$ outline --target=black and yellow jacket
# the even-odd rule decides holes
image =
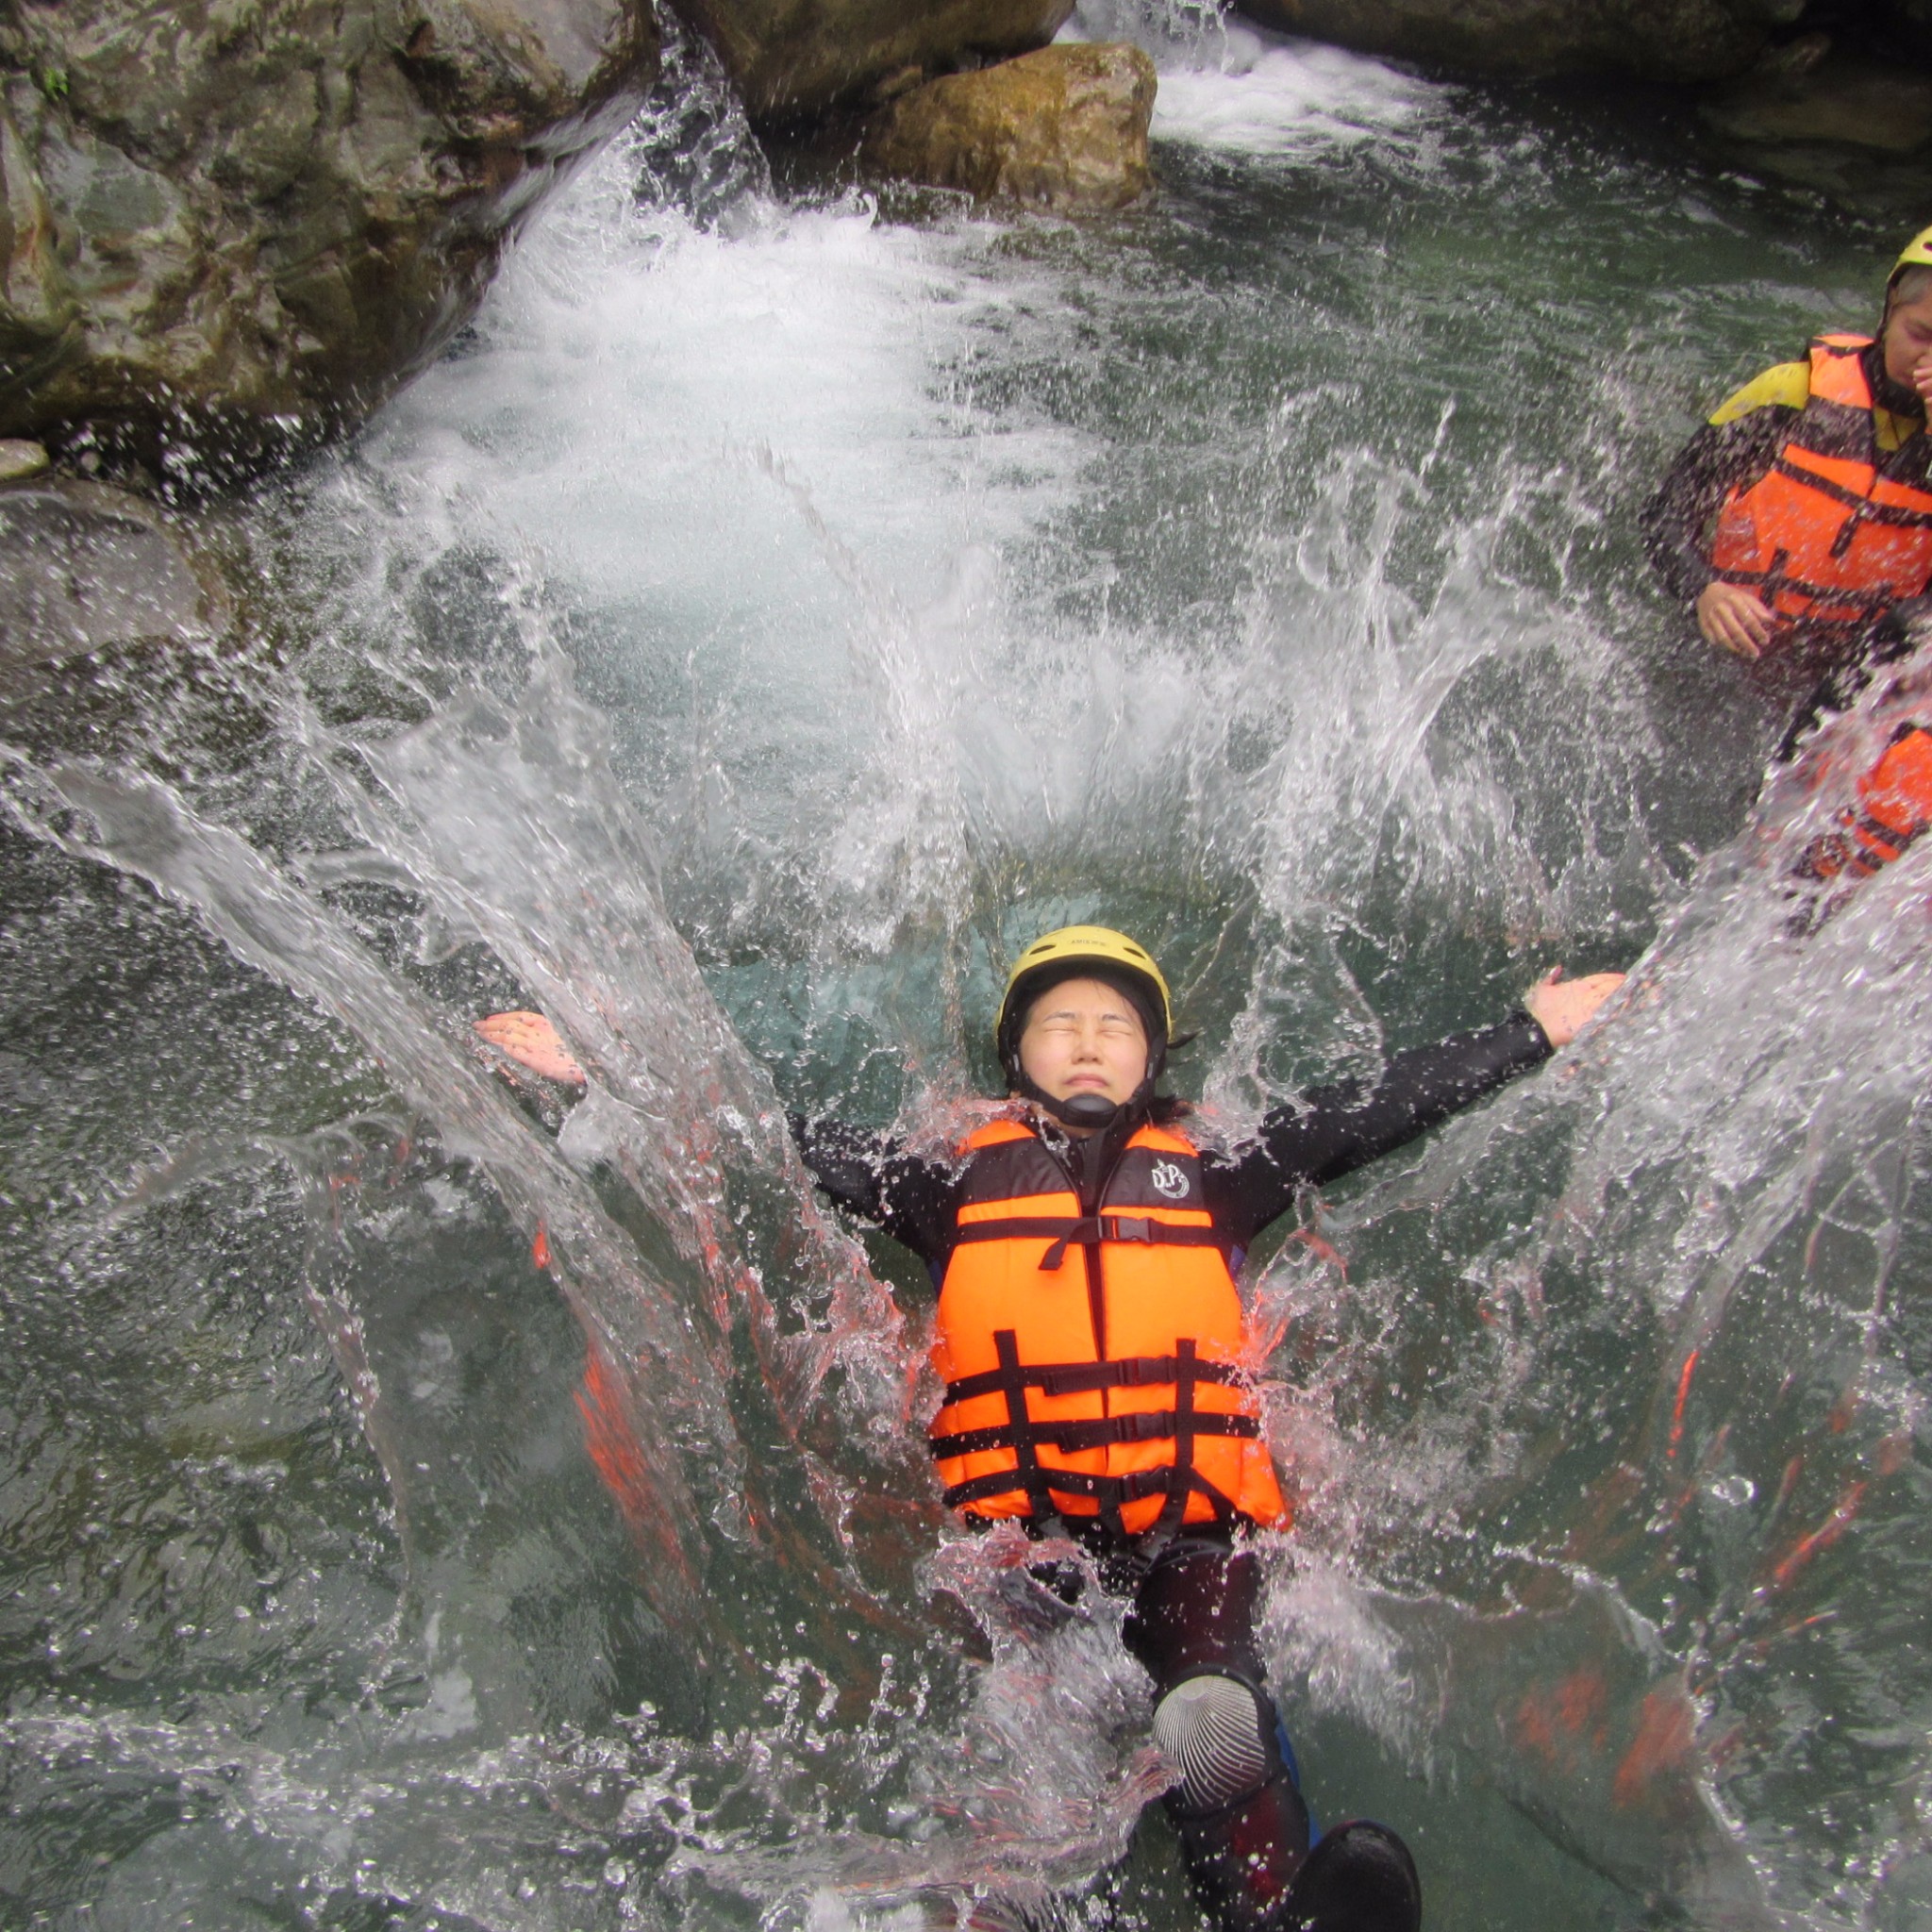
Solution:
[[[1910,498],[1931,490],[1932,444],[1921,398],[1886,375],[1880,344],[1865,338],[1825,337],[1802,359],[1775,365],[1729,396],[1685,447],[1641,517],[1647,552],[1673,595],[1691,604],[1717,575],[1738,575],[1712,561],[1726,504],[1746,499],[1796,455],[1801,461],[1814,441],[1807,420],[1846,411],[1814,395],[1815,371],[1829,366],[1823,357],[1856,358],[1855,385],[1871,401],[1852,432],[1835,424],[1830,441],[1841,443],[1850,433],[1883,494]],[[1914,595],[1925,588],[1923,582],[1893,587],[1897,595]]]

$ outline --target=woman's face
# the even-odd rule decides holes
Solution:
[[[1895,305],[1887,322],[1883,341],[1886,375],[1905,388],[1915,388],[1914,375],[1922,361],[1932,356],[1932,290],[1926,290],[1912,303]]]
[[[1128,1100],[1145,1078],[1149,1052],[1146,1032],[1131,1002],[1112,987],[1096,979],[1070,978],[1054,986],[1032,1002],[1018,1043],[1021,1067],[1036,1087],[1058,1102],[1081,1093],[1095,1093],[1119,1106]]]

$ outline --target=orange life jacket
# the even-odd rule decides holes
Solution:
[[[1894,860],[1932,824],[1932,726],[1913,720],[1900,725],[1881,757],[1857,783],[1858,806],[1840,814],[1840,829],[1813,842],[1798,870],[1813,878],[1868,877]]]
[[[1710,558],[1716,576],[1755,590],[1778,615],[1790,621],[1845,623],[1869,621],[1896,601],[1922,593],[1932,575],[1932,486],[1886,476],[1874,419],[1874,399],[1861,357],[1873,338],[1829,334],[1816,340],[1809,350],[1809,398],[1765,475],[1730,492],[1721,512]]]
[[[1245,1321],[1226,1253],[1204,1203],[1199,1151],[1181,1134],[1144,1124],[1127,1140],[1094,1217],[1083,1220],[1072,1177],[1033,1128],[1020,1121],[997,1121],[970,1134],[954,1247],[941,1284],[933,1359],[946,1389],[930,1441],[951,1505],[977,1517],[1096,1519],[1122,1534],[1235,1519],[1286,1528],[1291,1519],[1259,1428],[1258,1405],[1241,1367]]]

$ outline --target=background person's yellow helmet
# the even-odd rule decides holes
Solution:
[[[1916,266],[1932,267],[1932,227],[1927,227],[1914,236],[1900,254],[1889,278],[1888,286],[1908,268]]]
[[[1151,1068],[1158,1074],[1173,1035],[1174,1018],[1170,989],[1154,958],[1131,938],[1112,928],[1076,924],[1048,932],[1022,951],[1009,973],[995,1024],[995,1041],[1003,1066],[1011,1077],[1018,1074],[1018,1041],[1031,1001],[1049,986],[1086,972],[1114,983],[1132,995],[1148,1027]]]

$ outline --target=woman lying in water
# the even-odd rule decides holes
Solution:
[[[1261,1576],[1256,1536],[1291,1530],[1293,1517],[1261,1429],[1238,1279],[1246,1250],[1307,1184],[1329,1182],[1414,1138],[1565,1046],[1623,980],[1617,974],[1540,981],[1518,1012],[1489,1027],[1392,1056],[1374,1086],[1336,1085],[1268,1112],[1252,1142],[1226,1153],[1203,1148],[1187,1133],[1188,1106],[1158,1091],[1174,1030],[1169,986],[1151,956],[1121,932],[1082,925],[1049,933],[1024,951],[1008,978],[994,1030],[1010,1105],[937,1160],[836,1120],[791,1120],[805,1163],[831,1200],[919,1255],[939,1286],[935,1363],[945,1388],[929,1433],[944,1500],[976,1529],[1010,1519],[1033,1538],[1066,1537],[1091,1553],[1102,1589],[1132,1600],[1122,1638],[1153,1680],[1152,1732],[1176,1779],[1166,1798],[1198,1897],[1224,1932],[1409,1932],[1421,1923],[1421,1886],[1407,1848],[1390,1827],[1359,1820],[1315,1831],[1256,1636]],[[541,1016],[516,1013],[480,1023],[485,1037],[549,1078],[583,1078]],[[1083,1580],[1067,1566],[1041,1564],[1041,1581],[1071,1594]]]

